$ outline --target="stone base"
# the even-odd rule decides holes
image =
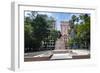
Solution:
[[[53,54],[53,57],[52,55],[51,60],[57,60],[60,59],[58,60],[63,59],[72,59],[72,56],[68,53],[64,53],[60,54]]]
[[[61,53],[68,53],[72,52],[72,51],[68,49],[65,49],[61,50],[53,50],[54,55],[56,53],[60,54]]]
[[[51,60],[55,60],[58,59],[56,60],[60,59],[58,60],[63,59],[72,59],[72,54],[71,56],[70,51],[65,49],[66,50],[53,50],[53,57],[52,55]]]

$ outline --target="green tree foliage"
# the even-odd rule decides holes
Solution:
[[[34,19],[32,24],[34,24],[32,25],[34,29],[32,30],[35,31],[33,32],[33,37],[35,37],[36,38],[36,41],[35,42],[38,41],[35,45],[37,44],[37,47],[36,48],[39,48],[41,46],[41,42],[43,40],[49,36],[49,29],[48,28],[49,28],[49,25],[47,23],[46,19],[45,19],[45,16],[42,15],[37,15],[37,17]],[[35,48],[35,47],[34,48]]]
[[[73,37],[70,37],[68,44],[71,48],[76,48],[72,46],[75,45],[77,46],[77,48],[80,48],[80,49],[89,49],[90,48],[90,15],[89,14],[80,14],[79,17],[77,17],[75,15],[74,16],[72,16],[72,20],[71,21],[74,21],[73,24],[71,23],[71,25],[73,25],[75,27],[71,28],[72,31],[74,29],[74,36]],[[71,33],[68,34],[73,35]],[[77,22],[77,24],[74,23]],[[79,21],[80,21],[80,22]],[[78,23],[79,22],[79,23]],[[70,31],[71,32],[71,31]]]
[[[37,13],[32,11],[29,15],[29,17],[25,17],[24,26],[25,24],[24,29],[25,34],[24,32],[25,36],[25,48],[29,50],[28,51],[34,51],[39,50],[39,49],[41,45],[42,40],[45,40],[43,39],[49,36],[49,29],[48,31],[49,25],[47,23],[46,18],[48,17],[45,15],[41,15]],[[25,50],[26,51],[27,53],[27,50]]]
[[[56,30],[51,30],[51,31],[50,35],[53,40],[56,41],[59,36],[59,32],[61,32]]]
[[[32,31],[33,29],[31,25],[31,19],[28,17],[26,17],[24,23],[25,23],[24,30],[24,35],[25,33],[24,38],[25,44],[24,42],[25,46],[25,51],[28,51],[26,50],[32,47],[31,41],[32,39]]]
[[[45,41],[47,43],[51,42],[49,41],[52,40],[55,42],[56,41],[58,37],[59,31],[56,30],[52,27],[54,27],[55,23],[55,21],[53,17],[49,17],[46,15],[42,14],[38,14],[38,12],[32,11],[28,14],[29,15],[25,17],[24,20],[24,35],[25,43],[24,41],[25,47],[25,52],[39,51],[40,50],[41,52],[42,48],[41,47],[43,42]],[[53,23],[54,25],[52,25]],[[46,45],[45,46],[46,48]]]

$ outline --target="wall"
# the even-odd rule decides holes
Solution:
[[[0,3],[0,73],[10,73],[14,72],[9,69],[10,67],[10,60],[11,62],[10,58],[11,60],[10,54],[11,56],[11,1],[15,1],[13,0],[1,0]],[[84,5],[91,6],[91,5],[96,7],[98,8],[97,13],[97,23],[95,27],[96,28],[95,31],[94,36],[95,40],[91,40],[94,42],[96,50],[98,50],[97,54],[99,55],[100,48],[98,47],[100,47],[99,45],[100,37],[99,39],[100,35],[100,32],[99,34],[100,28],[100,20],[99,22],[100,16],[99,18],[100,14],[100,9],[99,0],[37,0],[35,1],[33,0],[34,2],[40,4],[38,3],[45,2],[47,4],[49,4],[51,1],[52,5],[58,4],[56,5],[60,5],[59,4],[66,6],[65,5],[69,4],[70,6],[70,4],[75,5]],[[74,73],[72,72],[77,73],[87,73],[85,72],[92,73],[98,73],[98,67],[90,66],[92,67],[87,67],[83,66],[85,67],[70,67],[66,69],[65,67],[61,68],[61,66],[59,70],[59,67],[58,67],[54,69],[48,68],[49,69],[39,70],[28,71],[31,73],[31,72],[34,73],[32,72],[36,73],[34,72],[41,73],[51,73],[49,72],[54,73],[54,72],[57,73],[62,73],[60,72],[65,73],[69,72]],[[100,58],[99,60],[100,56],[98,59],[98,62],[100,62]],[[25,1],[32,1],[30,0],[23,0]],[[100,63],[98,63],[98,64],[100,68]],[[26,71],[22,72],[22,73],[26,73],[24,72]],[[21,1],[22,1],[22,0],[18,0]],[[28,72],[27,70],[26,72]]]

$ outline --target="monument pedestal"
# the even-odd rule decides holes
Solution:
[[[72,55],[70,54],[70,50],[65,48],[65,42],[63,37],[62,37],[58,39],[57,40],[55,45],[55,49],[52,51],[53,55],[51,58],[52,59],[72,59]]]
[[[52,55],[51,60],[55,60],[68,59],[72,59],[72,55],[71,55],[69,50],[65,49],[67,50],[53,50],[53,57]]]
[[[67,50],[53,50],[53,54],[58,54],[59,52],[59,54],[63,53],[67,53],[70,52],[66,49]]]

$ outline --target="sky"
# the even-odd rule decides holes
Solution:
[[[38,12],[38,14],[48,15],[46,16],[51,17],[52,16],[56,21],[56,28],[57,30],[61,30],[60,23],[62,21],[69,21],[71,19],[72,15],[80,16],[79,15],[79,13],[75,14],[77,13],[68,13],[56,12]],[[25,16],[29,16],[27,15],[32,11],[25,11]]]

